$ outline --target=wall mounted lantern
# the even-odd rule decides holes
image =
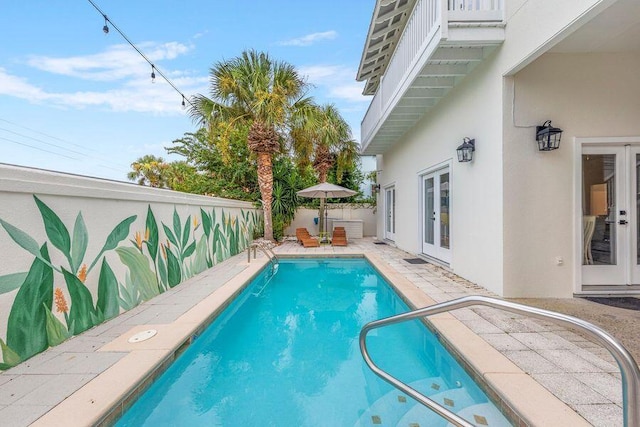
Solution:
[[[371,189],[372,193],[376,193],[380,191],[380,184],[371,183]]]
[[[468,162],[472,161],[473,157],[473,153],[475,150],[475,139],[471,139],[467,137],[465,137],[462,144],[456,148],[459,163],[460,162]]]
[[[563,130],[559,128],[551,127],[551,121],[547,120],[542,126],[536,126],[536,138],[538,145],[539,151],[549,151],[554,150],[559,148],[561,137]]]

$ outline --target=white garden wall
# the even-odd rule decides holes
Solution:
[[[0,164],[0,329],[3,369],[29,357],[163,292],[167,289],[246,248],[260,215],[250,203],[149,188],[131,184]]]
[[[365,207],[355,206],[348,204],[327,204],[328,210],[327,216],[329,219],[354,220],[362,220],[363,226],[363,236],[366,237],[376,236],[376,207]],[[295,232],[296,228],[307,228],[310,234],[315,235],[319,234],[318,224],[315,224],[314,218],[318,218],[318,209],[299,208],[296,212],[293,222],[286,228],[284,234],[290,236],[295,236]]]

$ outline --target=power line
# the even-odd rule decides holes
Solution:
[[[8,129],[0,127],[0,130],[3,131],[10,133],[14,135],[33,140],[34,141],[39,142],[43,144],[55,147],[75,154],[79,154],[85,156],[86,154],[78,151],[67,148],[64,147],[59,145],[44,141],[40,139],[12,131]]]
[[[20,137],[32,140],[36,142],[60,149],[70,153],[77,154],[85,158],[92,158],[109,163],[118,168],[119,169],[109,168],[115,171],[122,171],[128,167],[124,165],[110,160],[104,157],[89,153],[72,149],[53,143],[21,133],[2,127],[0,127],[0,131],[7,132]],[[61,142],[67,144],[81,148],[82,150],[86,150],[86,147],[56,137],[18,124],[4,119],[0,119],[2,121],[18,127],[47,137]],[[36,146],[17,141],[12,139],[2,138],[7,141],[27,147],[54,154],[69,158],[75,160],[80,160],[76,157],[70,157],[51,151],[40,148]],[[99,153],[100,152],[94,149],[88,150],[95,153]]]
[[[4,140],[12,143],[31,148],[48,153],[59,156],[67,158],[73,160],[78,160],[77,158],[58,153],[28,144],[19,142],[14,140],[2,137],[0,137],[1,140]]]
[[[184,93],[177,88],[169,78],[141,51],[119,28],[92,0],[88,0],[91,5],[103,16],[105,23],[103,30],[105,34],[109,33],[109,28],[108,24],[110,24],[136,51],[152,68],[151,74],[152,82],[155,78],[155,73],[156,71],[176,92],[182,96],[182,108],[186,107],[185,101],[195,108],[195,107],[187,97],[185,97]]]
[[[2,121],[12,125],[49,138],[74,146],[79,147],[77,148],[87,149],[87,147],[71,142],[43,132],[27,127],[5,119],[0,118],[0,121]],[[89,151],[98,152],[97,150],[89,148]]]

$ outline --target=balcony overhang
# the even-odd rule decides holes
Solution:
[[[401,35],[386,60],[377,62],[378,70],[377,80],[372,68],[368,74],[364,54],[360,67],[358,80],[368,79],[364,93],[375,88],[375,95],[362,123],[362,154],[369,155],[382,154],[388,149],[409,129],[447,94],[449,90],[457,85],[504,40],[504,28],[501,10],[448,10],[448,1],[436,0],[418,0]],[[366,47],[370,44],[368,39]]]

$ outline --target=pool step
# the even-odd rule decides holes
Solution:
[[[447,421],[426,407],[420,404],[416,404],[399,419],[397,426],[443,427],[447,425]],[[456,388],[443,391],[439,393],[428,396],[436,402],[452,412],[459,413],[465,408],[472,406],[477,406],[471,397],[464,388]]]
[[[506,426],[511,426],[502,413],[491,403],[483,403],[469,406],[458,412],[458,415],[479,427],[488,426],[494,427],[495,426],[501,427]],[[451,424],[447,425],[451,427]]]
[[[364,412],[355,425],[357,427],[377,427],[396,426],[405,413],[413,408],[417,403],[405,394],[398,390],[393,390],[377,400]],[[447,387],[444,381],[441,377],[432,377],[416,381],[408,384],[413,388],[427,396],[433,395],[439,393]]]

